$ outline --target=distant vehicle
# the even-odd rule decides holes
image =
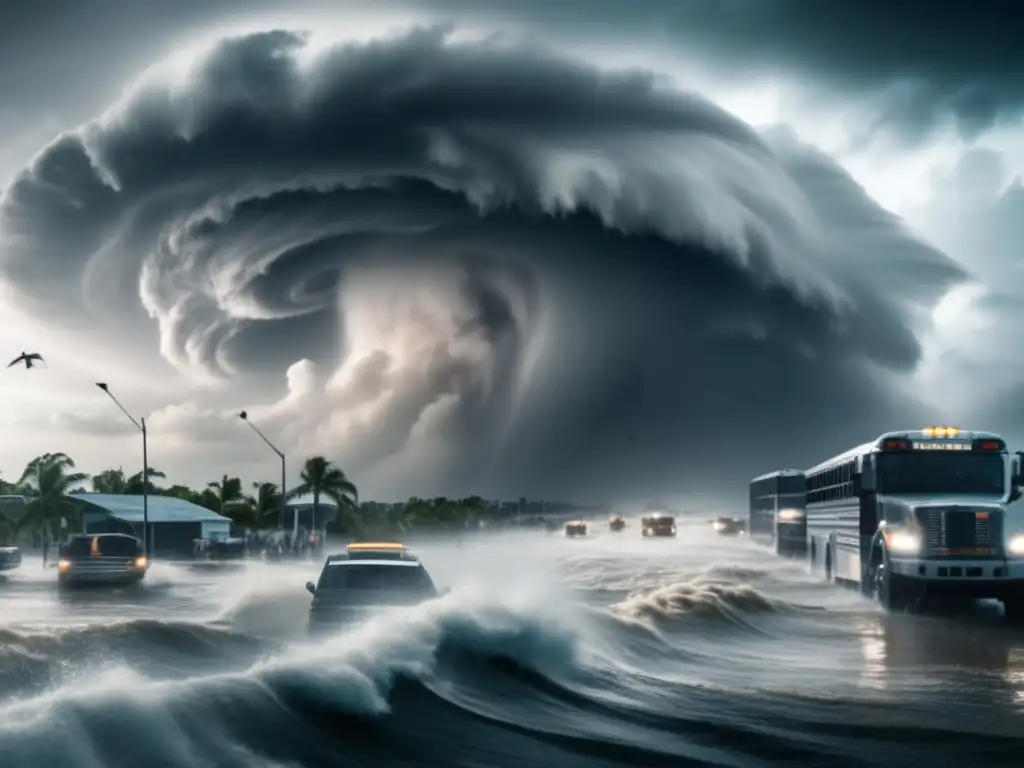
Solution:
[[[2,547],[0,550],[0,572],[16,569],[21,566],[22,560],[21,552],[18,547]]]
[[[311,629],[335,626],[368,617],[383,608],[418,604],[440,594],[420,560],[402,544],[387,542],[370,542],[349,544],[345,553],[332,555],[327,558],[317,583],[307,582],[305,587],[313,596],[309,611],[309,624]]]
[[[575,521],[566,523],[564,530],[565,532],[565,536],[570,538],[587,536],[588,532],[588,527],[585,521]]]
[[[61,548],[57,566],[59,587],[93,584],[125,585],[139,583],[144,579],[149,566],[139,539],[128,535],[114,533],[74,535]]]
[[[246,554],[246,543],[244,539],[238,538],[229,538],[221,540],[197,539],[193,541],[193,559],[201,561],[226,561],[243,559]]]
[[[613,516],[609,521],[609,527],[611,531],[615,532],[622,531],[626,527],[626,523],[625,519],[620,516]]]
[[[756,478],[750,482],[749,494],[750,498],[748,529],[751,539],[772,549],[781,556],[802,558],[807,554],[806,480],[803,471],[790,469],[776,471]]]
[[[645,537],[675,537],[677,533],[675,521],[674,517],[665,513],[656,513],[642,518],[642,535]]]
[[[1021,451],[1011,455],[1000,435],[945,426],[932,426],[917,430],[889,432],[806,470],[808,548],[812,571],[831,581],[851,585],[872,596],[887,610],[914,610],[952,597],[1001,599],[1007,619],[1024,621],[1024,508],[1008,505],[1021,497]]]
[[[747,525],[745,521],[739,518],[727,517],[719,517],[712,522],[713,529],[720,535],[727,535],[731,536],[740,535],[746,532]]]

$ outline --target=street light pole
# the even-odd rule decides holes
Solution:
[[[97,382],[96,386],[107,394],[110,398],[132,423],[142,433],[143,463],[142,481],[143,493],[143,550],[147,559],[151,559],[150,542],[150,533],[148,515],[148,490],[149,478],[147,430],[144,417],[137,421],[125,408],[110,390],[107,384],[102,382]]]
[[[283,530],[284,519],[287,509],[286,486],[286,459],[285,454],[276,447],[249,419],[246,411],[241,411],[238,417],[245,422],[281,460],[281,478],[280,495],[279,528]],[[293,527],[296,533],[298,528],[297,511]]]

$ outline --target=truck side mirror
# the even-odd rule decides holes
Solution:
[[[1022,486],[1024,483],[1024,452],[1016,451],[1011,459],[1011,484],[1009,498],[1009,502],[1013,502],[1021,498],[1024,493]]]
[[[312,581],[307,581],[305,586],[307,591],[311,594],[315,594],[315,585]]]

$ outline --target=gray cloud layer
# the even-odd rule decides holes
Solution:
[[[951,388],[946,400],[960,402],[963,410],[976,422],[1008,433],[1013,439],[1024,440],[1024,320],[1024,255],[1019,244],[1024,240],[1024,188],[1019,177],[1009,178],[1002,155],[981,149],[966,153],[949,174],[937,174],[933,180],[934,198],[912,214],[946,251],[972,264],[975,280],[951,295],[947,309],[940,313],[944,318],[934,358],[926,368],[934,380]]]
[[[1024,13],[1018,4],[998,0],[971,4],[954,2],[927,4],[842,0],[819,2],[812,0],[708,0],[686,4],[678,13],[672,29],[690,44],[725,61],[742,62],[744,66],[780,66],[792,73],[834,84],[848,97],[855,92],[879,92],[878,121],[915,139],[924,137],[936,124],[951,116],[964,138],[973,138],[1000,120],[1020,120],[1024,106],[1024,87],[1018,73],[1024,69],[1024,51],[1017,33],[1024,21]]]
[[[754,73],[782,74],[818,91],[818,96],[835,105],[861,96],[859,115],[864,138],[873,138],[881,127],[908,141],[922,141],[939,125],[952,121],[964,139],[970,140],[999,122],[1016,124],[1024,114],[1024,86],[1018,74],[1024,69],[1024,47],[1020,46],[1018,30],[1024,25],[1024,12],[1018,4],[996,0],[972,3],[895,3],[876,0],[683,0],[649,0],[546,3],[541,0],[484,0],[485,12],[477,2],[442,0],[421,5],[492,17],[496,11],[506,18],[558,24],[559,33],[612,41],[631,29],[630,39],[641,39],[714,65],[714,71],[748,77]]]
[[[301,35],[271,32],[222,41],[185,74],[153,73],[102,116],[56,141],[21,174],[0,203],[3,278],[17,287],[25,310],[100,329],[126,345],[158,343],[164,359],[198,380],[246,388],[289,369],[289,394],[282,402],[249,409],[292,444],[328,451],[385,495],[464,490],[609,495],[704,490],[780,463],[806,463],[876,430],[918,421],[915,406],[881,390],[873,371],[913,371],[926,312],[964,273],[943,255],[911,237],[835,164],[780,130],[764,137],[701,99],[665,90],[645,72],[610,72],[503,41],[457,42],[441,29],[422,29],[392,39],[309,52]]]

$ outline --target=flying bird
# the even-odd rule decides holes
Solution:
[[[20,363],[24,363],[26,369],[30,369],[34,367],[34,361],[45,362],[42,356],[37,353],[27,353],[23,351],[20,356],[19,356],[10,362],[7,367],[10,368]]]

